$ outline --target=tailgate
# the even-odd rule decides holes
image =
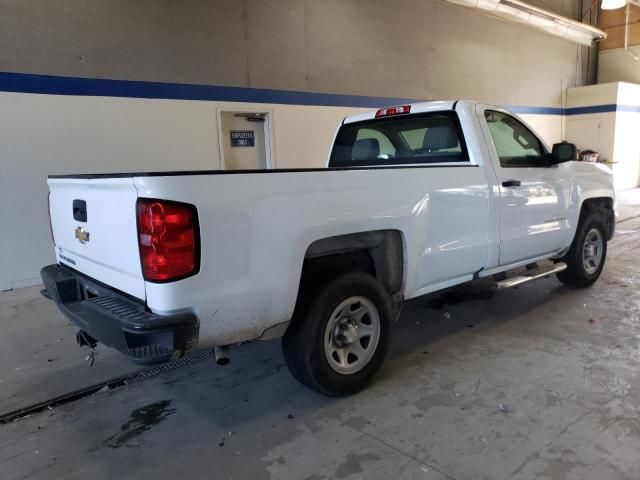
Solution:
[[[111,287],[141,299],[145,299],[145,284],[142,276],[137,238],[136,209],[137,191],[133,184],[133,178],[100,178],[92,179],[70,178],[53,178],[48,180],[50,195],[49,199],[51,222],[55,245],[57,261]]]

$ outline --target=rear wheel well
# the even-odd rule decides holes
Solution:
[[[607,241],[612,238],[615,228],[615,217],[613,205],[613,199],[608,197],[598,197],[594,198],[590,198],[583,201],[580,212],[579,223],[591,213],[595,214],[601,217],[605,226]]]
[[[402,234],[396,230],[377,230],[379,231],[361,232],[325,238],[313,242],[306,251],[302,272],[301,285],[316,284],[323,283],[341,274],[356,271],[368,272],[377,278],[391,296],[402,296],[404,281],[404,251]]]

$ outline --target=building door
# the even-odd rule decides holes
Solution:
[[[255,170],[271,168],[270,141],[270,129],[269,114],[265,112],[244,112],[222,111],[219,114],[220,129],[219,127],[221,162],[221,168],[225,170]]]

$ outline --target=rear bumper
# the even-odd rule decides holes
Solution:
[[[122,294],[66,267],[59,265],[48,265],[41,270],[41,275],[47,294],[70,320],[96,340],[121,352],[137,363],[148,365],[161,363],[182,355],[196,346],[198,338],[198,319],[193,313],[183,313],[165,316],[148,312],[143,304],[133,300]]]

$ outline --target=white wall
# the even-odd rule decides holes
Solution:
[[[358,108],[219,102],[24,94],[0,92],[0,223],[3,227],[0,254],[0,290],[39,283],[39,269],[55,260],[48,226],[46,177],[50,174],[91,173],[194,169],[216,169],[220,167],[217,123],[218,109],[269,111],[272,115],[274,166],[278,168],[320,167],[324,165],[337,126],[344,116],[372,109]],[[522,115],[551,144],[561,138],[561,117],[549,115]]]
[[[579,150],[593,150],[600,153],[600,159],[608,162],[612,162],[614,157],[614,142],[615,134],[616,114],[612,112],[580,115],[573,115],[566,118],[566,133],[567,141],[576,144]]]
[[[0,93],[0,224],[2,228],[0,255],[0,290],[38,283],[38,269],[52,261],[52,247],[48,224],[46,175],[51,174],[93,172],[149,170],[150,165],[157,169],[200,168],[218,168],[215,111],[206,103],[170,101],[159,102],[146,100]]]
[[[568,88],[566,94],[566,108],[589,107],[600,105],[615,104],[617,100],[618,90],[618,85],[615,83],[608,83],[572,88]]]
[[[523,114],[518,115],[535,130],[550,147],[555,143],[561,142],[564,138],[564,119],[562,115]]]
[[[614,160],[614,145],[616,112],[601,112],[566,116],[566,140],[576,144],[580,150],[592,149],[599,152],[601,159],[611,162]],[[608,105],[615,105],[617,101],[617,87],[616,83],[596,85],[567,89],[566,104],[567,109]]]
[[[616,115],[615,136],[614,150],[615,154],[614,177],[620,190],[634,188],[640,185],[640,85],[625,83],[618,83],[618,104],[623,108],[636,111],[618,111]]]
[[[96,94],[91,83],[105,79],[125,81],[98,85],[105,96],[129,89],[139,92],[183,92],[184,84],[196,84],[198,92],[219,87],[286,90],[293,99],[300,92],[319,92],[313,103],[323,94],[425,99],[471,98],[490,103],[560,107],[565,86],[584,83],[586,58],[574,43],[435,0],[243,0],[191,0],[187,2],[108,0],[73,2],[43,0],[0,0],[0,72],[0,90],[49,93]],[[0,93],[0,219],[3,231],[0,253],[0,290],[36,282],[39,268],[52,260],[45,210],[46,174],[115,171],[218,168],[217,108],[237,108],[273,111],[273,163],[277,168],[322,166],[336,127],[343,116],[364,110],[355,108],[165,100]],[[550,143],[561,138],[561,117],[525,116]],[[579,0],[545,0],[557,11],[574,18],[579,12]],[[13,74],[38,74],[47,79],[14,78]],[[163,82],[143,87],[134,81]],[[213,96],[195,98],[246,98]]]
[[[575,115],[570,114],[566,119],[566,134],[567,140],[577,144],[579,149],[592,149],[600,152],[601,158],[611,163],[614,176],[614,186],[617,191],[634,188],[640,184],[640,85],[617,82],[567,89],[567,109],[571,112],[571,108],[610,105],[613,111]]]

